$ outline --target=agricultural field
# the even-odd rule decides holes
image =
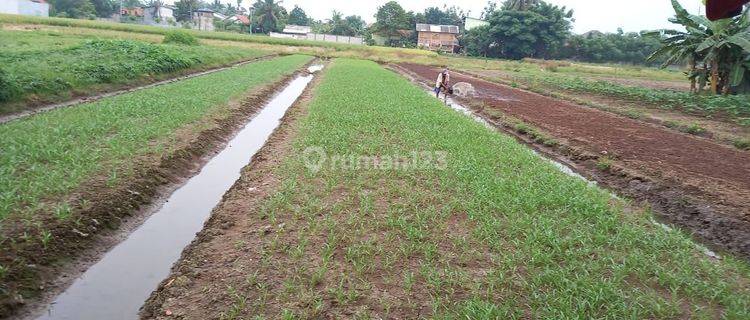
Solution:
[[[465,59],[455,59],[442,64],[468,73],[479,78],[527,90],[613,113],[666,127],[683,132],[708,138],[743,149],[750,149],[750,99],[745,95],[716,96],[707,94],[697,95],[689,93],[689,84],[682,71],[644,67],[611,65],[596,65],[563,61],[548,61],[529,59],[519,62],[487,60],[482,63],[471,63]]]
[[[2,286],[3,300],[18,290],[25,291],[24,286],[33,287],[38,276],[25,266],[34,263],[49,263],[65,253],[72,230],[83,230],[94,217],[101,225],[117,217],[114,213],[106,212],[101,216],[87,216],[80,213],[91,208],[108,191],[130,183],[153,162],[176,153],[199,132],[210,129],[228,116],[240,117],[238,100],[266,85],[271,85],[293,73],[312,59],[308,56],[294,55],[256,62],[223,71],[67,108],[59,109],[0,125],[0,143],[2,150],[0,165],[0,241],[5,249],[0,255],[0,278],[22,288]],[[209,147],[207,140],[203,148]]]
[[[731,258],[716,262],[703,255],[682,232],[665,231],[651,223],[648,212],[637,210],[603,190],[561,172],[510,137],[498,133],[446,107],[398,75],[368,61],[336,60],[329,66],[308,105],[266,150],[276,156],[251,166],[214,213],[212,219],[165,282],[171,284],[155,294],[146,306],[147,318],[169,315],[237,319],[255,316],[279,318],[351,317],[356,318],[427,318],[453,319],[586,317],[669,318],[710,318],[719,313],[729,318],[748,318],[750,290],[746,285],[750,272],[746,265]]]
[[[125,40],[69,34],[52,30],[38,30],[30,29],[12,30],[2,29],[0,35],[0,114],[8,114],[39,104],[65,100],[75,97],[150,82],[184,73],[208,69],[269,54],[265,51],[213,46],[196,46],[173,44],[157,44],[134,40]]]
[[[543,318],[750,318],[750,112],[748,95],[693,95],[681,69],[565,61],[480,59],[421,50],[292,40],[238,33],[180,30],[88,20],[0,15],[0,247],[0,317],[55,319],[53,310],[100,311],[124,317],[163,318],[403,318],[468,319]],[[90,285],[88,273],[112,256],[139,270],[142,261],[165,259],[163,272],[132,280],[112,271],[90,287],[144,282],[145,293],[134,300],[142,309],[106,310],[89,305],[71,289]],[[187,240],[157,257],[135,250],[122,257],[118,250],[141,232]],[[462,83],[472,89],[440,102],[430,91],[443,67],[450,67],[452,84]],[[229,149],[241,156],[234,173],[211,171],[214,159]],[[208,191],[187,188],[196,177],[206,178],[217,199],[207,206]],[[194,193],[185,203],[173,200],[183,187]],[[197,225],[191,232],[179,229],[186,220]],[[146,245],[155,250],[168,241],[151,241]],[[261,139],[254,129],[265,129],[271,137]],[[134,298],[128,290],[122,290],[122,301]],[[179,216],[160,215],[166,206]],[[156,217],[163,229],[150,229]],[[237,139],[249,131],[253,141]],[[215,188],[213,178],[227,185]],[[194,204],[205,206],[203,217]]]

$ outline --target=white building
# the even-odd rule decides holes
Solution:
[[[11,14],[25,15],[38,16],[49,17],[49,11],[50,5],[44,0],[0,0],[0,13]]]
[[[271,37],[282,38],[288,38],[301,40],[305,40],[309,37],[306,36],[312,31],[311,27],[305,26],[294,25],[288,24],[290,25],[286,25],[282,32],[283,33],[278,33],[272,32],[269,34]]]
[[[489,25],[489,22],[482,20],[469,17],[466,17],[464,21],[465,22],[464,26],[464,30],[468,31],[474,28],[485,26]]]
[[[175,22],[174,13],[174,7],[166,5],[162,6],[147,6],[143,8],[144,20],[144,24],[155,25],[170,25]]]
[[[193,24],[195,29],[209,31],[214,31],[214,26],[213,22],[214,18],[214,11],[207,9],[199,9],[194,11],[192,15]]]

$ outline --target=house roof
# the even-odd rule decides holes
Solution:
[[[175,11],[176,7],[169,5],[161,5],[160,7],[159,5],[158,7],[170,9]],[[147,5],[142,8],[148,8],[157,7],[157,6],[155,5]]]
[[[283,33],[302,34],[307,34],[311,32],[312,28],[308,26],[290,25],[286,25],[283,31]]]
[[[198,9],[194,11],[197,12],[203,12],[214,13],[214,11],[210,9],[204,8],[202,9]]]
[[[401,36],[405,37],[409,37],[413,32],[412,30],[404,29],[398,29],[397,31]]]
[[[245,25],[249,25],[252,23],[251,22],[248,16],[242,15],[236,14],[238,15],[234,15],[227,18],[225,19],[227,20],[240,22],[240,23]]]
[[[416,31],[421,32],[427,32],[446,33],[459,34],[459,27],[454,25],[442,25],[422,24],[416,24]]]

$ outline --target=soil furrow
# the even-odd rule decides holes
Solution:
[[[715,143],[709,140],[675,132],[650,124],[483,80],[452,71],[451,78],[453,83],[470,82],[476,90],[475,96],[463,99],[483,116],[490,119],[497,118],[497,111],[530,124],[560,141],[565,150],[556,154],[583,162],[588,161],[588,167],[592,169],[588,175],[630,197],[640,200],[648,200],[663,217],[684,227],[715,246],[750,256],[750,197],[750,154]],[[399,64],[400,68],[416,76],[421,82],[431,86],[440,69],[434,67],[412,64]],[[595,170],[598,159],[607,159],[616,164],[616,170]]]

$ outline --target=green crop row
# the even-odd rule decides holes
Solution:
[[[681,110],[685,112],[708,116],[720,114],[736,119],[739,123],[750,125],[750,95],[726,95],[693,94],[688,92],[663,89],[656,89],[618,84],[613,82],[596,80],[588,80],[580,77],[544,72],[530,73],[520,72],[512,74],[511,80],[527,83],[531,85],[537,85],[576,92],[589,93],[603,96],[619,98],[651,105],[659,106],[660,108]]]
[[[750,271],[746,265],[731,258],[712,262],[682,233],[654,227],[647,212],[623,212],[622,204],[602,189],[565,174],[521,144],[449,108],[403,78],[369,61],[340,59],[330,65],[317,89],[291,149],[274,172],[279,187],[261,202],[259,209],[242,216],[250,226],[281,226],[269,236],[252,232],[252,246],[245,247],[239,242],[235,250],[250,250],[254,253],[226,253],[236,258],[231,277],[194,290],[220,292],[227,314],[276,318],[310,318],[321,312],[369,318],[505,319],[516,318],[710,318],[718,313],[729,318],[750,318]],[[316,301],[336,301],[322,309],[317,309]],[[238,203],[246,193],[238,191],[231,203]],[[264,266],[243,269],[244,264]]]
[[[48,112],[0,125],[0,221],[11,213],[24,211],[33,212],[45,197],[53,197],[67,193],[92,175],[103,170],[116,170],[127,164],[127,160],[143,154],[162,151],[177,129],[194,123],[212,111],[258,86],[279,80],[283,75],[290,74],[312,58],[307,56],[288,56],[250,64],[232,69],[104,99],[94,102]]]
[[[32,100],[52,101],[69,98],[74,94],[86,93],[108,85],[113,86],[126,84],[152,77],[164,76],[185,70],[204,69],[263,55],[264,51],[225,47],[164,45],[130,40],[104,40],[100,39],[86,40],[82,37],[70,36],[54,32],[40,31],[23,32],[19,31],[0,31],[0,109],[0,113],[9,113],[23,107],[23,103]]]

